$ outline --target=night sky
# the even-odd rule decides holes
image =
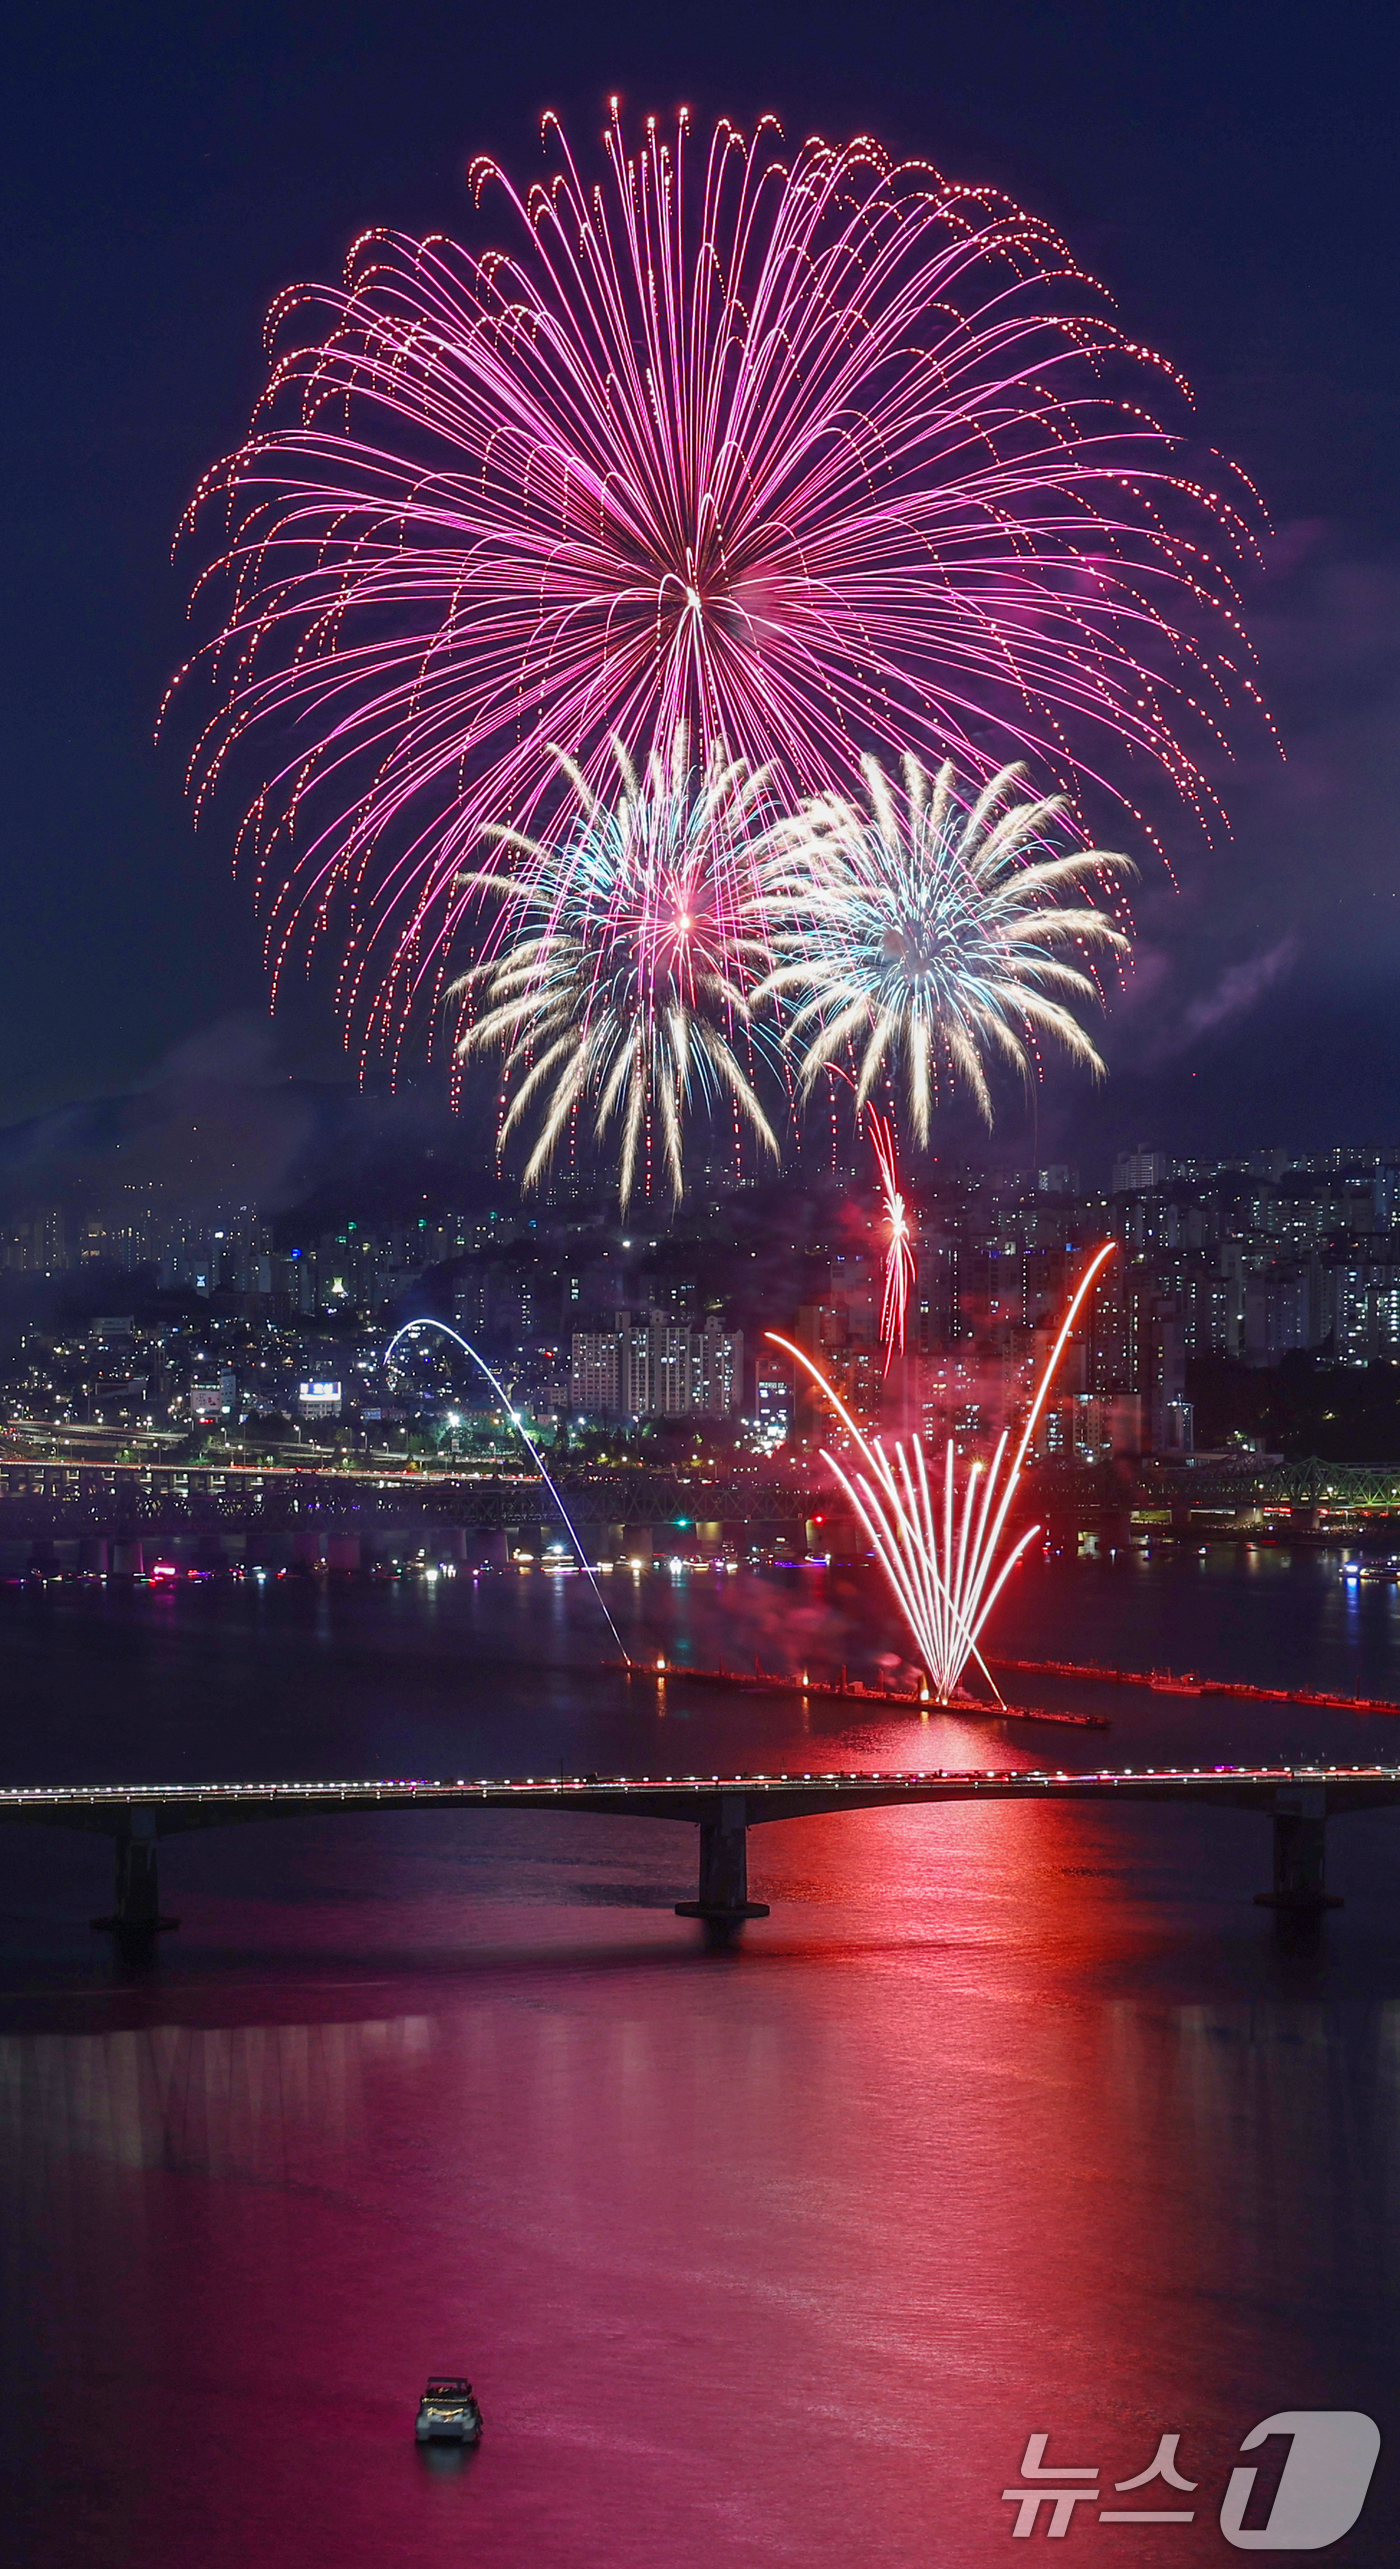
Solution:
[[[1117,296],[1121,318],[1193,379],[1202,429],[1260,484],[1278,532],[1248,607],[1288,765],[1243,725],[1229,796],[1236,838],[1209,851],[1184,820],[1172,845],[1181,891],[1149,872],[1137,901],[1142,961],[1106,1028],[1110,1084],[1097,1096],[1053,1066],[1028,1140],[1042,1156],[1155,1139],[1182,1150],[1400,1139],[1396,808],[1400,800],[1400,524],[1394,12],[1381,6],[1319,7],[867,0],[837,9],[732,0],[693,5],[319,8],[291,5],[28,11],[6,43],[14,84],[5,131],[7,639],[5,1006],[0,1014],[0,1127],[90,1098],[225,1079],[242,1091],[348,1075],[323,990],[300,992],[270,1030],[251,898],[229,878],[233,798],[195,838],[182,795],[180,747],[151,743],[160,690],[185,649],[183,578],[168,563],[172,528],[201,468],[238,438],[263,377],[260,324],[273,292],[298,276],[335,276],[350,237],[369,224],[458,231],[470,220],[464,169],[479,148],[532,170],[546,105],[586,135],[616,88],[633,111],[778,112],[790,134],[867,129],[969,181],[990,180],[1055,221]]]

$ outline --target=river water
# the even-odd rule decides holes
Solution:
[[[38,2569],[951,2569],[1011,2558],[1028,2437],[1084,2476],[1066,2537],[1091,2564],[1225,2561],[1220,2501],[1246,2432],[1279,2412],[1359,2409],[1380,2424],[1383,2450],[1362,2515],[1328,2559],[1393,2564],[1400,2536],[1396,2302],[1400,2197],[1400,1812],[1331,1825],[1329,1875],[1347,1903],[1316,1929],[1281,1923],[1251,1898],[1270,1878],[1268,1827],[1252,1813],[1013,1805],[875,1812],[765,1827],[750,1836],[752,1890],[773,1912],[718,1955],[671,1908],[694,1891],[695,1831],[641,1820],[469,1813],[283,1822],[178,1838],[162,1851],[162,1897],[183,1923],[147,1956],[117,1953],[85,1923],[111,1900],[106,1841],[7,1828],[0,1936],[0,2160],[5,2194],[0,2558]],[[536,1773],[1400,1758],[1400,1723],[1285,1707],[1018,1681],[1024,1699],[1107,1713],[1107,1734],[889,1715],[618,1679],[585,1582],[535,1571],[376,1585],[297,1583],[0,1592],[5,1781]],[[1025,1566],[998,1628],[1002,1648],[1400,1695],[1400,1589],[1342,1582],[1337,1555],[1219,1550]],[[874,1590],[849,1577],[661,1570],[607,1583],[630,1649],[871,1669],[889,1638]],[[488,2430],[460,2469],[419,2455],[410,2428],[426,2375],[464,2369],[477,2381]],[[1113,2487],[1145,2471],[1168,2433],[1191,2490]],[[1264,2523],[1288,2444],[1266,2443],[1244,2529]],[[1115,2508],[1190,2521],[1106,2523]]]

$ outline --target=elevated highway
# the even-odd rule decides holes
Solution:
[[[280,1530],[324,1522],[338,1525],[452,1527],[488,1532],[558,1521],[547,1491],[533,1470],[476,1475],[430,1471],[413,1473],[219,1465],[57,1463],[8,1460],[0,1462],[0,1533],[71,1535]],[[823,1504],[817,1479],[779,1481],[754,1475],[708,1480],[662,1472],[560,1474],[555,1477],[571,1517],[580,1527],[643,1526],[686,1528],[698,1522],[767,1522],[800,1526]]]

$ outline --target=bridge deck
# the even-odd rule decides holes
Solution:
[[[746,1826],[790,1816],[913,1803],[980,1800],[1185,1800],[1273,1809],[1279,1792],[1301,1787],[1324,1792],[1329,1812],[1400,1802],[1400,1765],[1311,1766],[1150,1768],[1076,1771],[1028,1769],[788,1772],[634,1777],[540,1775],[508,1778],[257,1781],[0,1788],[0,1819],[119,1829],[136,1812],[153,1815],[160,1833],[254,1818],[349,1810],[458,1807],[561,1808],[700,1821],[718,1798],[744,1800]]]
[[[747,1830],[759,1823],[878,1807],[983,1801],[1167,1802],[1254,1808],[1272,1817],[1275,1888],[1258,1897],[1283,1910],[1315,1911],[1337,1904],[1325,1887],[1324,1842],[1327,1817],[1400,1803],[1400,1765],[1095,1770],[940,1770],[622,1777],[602,1776],[256,1782],[9,1788],[0,1790],[0,1821],[99,1832],[116,1841],[114,1913],[93,1923],[143,1933],[177,1923],[160,1913],[157,1876],[158,1840],[176,1833],[276,1818],[368,1811],[478,1808],[579,1811],[695,1823],[700,1832],[699,1897],[678,1907],[721,1935],[767,1910],[748,1899]]]

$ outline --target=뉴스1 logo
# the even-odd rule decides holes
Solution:
[[[1242,2439],[1241,2452],[1256,2451],[1271,2435],[1293,2438],[1265,2525],[1245,2530],[1243,2523],[1257,2476],[1257,2466],[1234,2467],[1220,2504],[1218,2524],[1227,2542],[1241,2550],[1314,2552],[1333,2544],[1356,2523],[1366,2499],[1380,2447],[1380,2433],[1372,2419],[1356,2411],[1284,2411],[1266,2418]],[[1097,2467],[1046,2463],[1047,2432],[1029,2436],[1020,2471],[1022,2485],[1003,2490],[1003,2500],[1017,2507],[1011,2536],[1027,2540],[1041,2525],[1048,2539],[1064,2539],[1082,2510],[1094,2509],[1097,2523],[1169,2525],[1194,2523],[1198,2509],[1194,2506],[1102,2504],[1103,2490],[1074,2483],[1101,2480]],[[1113,2483],[1114,2497],[1195,2495],[1198,2485],[1178,2467],[1178,2432],[1163,2432],[1149,2464],[1134,2476]]]

